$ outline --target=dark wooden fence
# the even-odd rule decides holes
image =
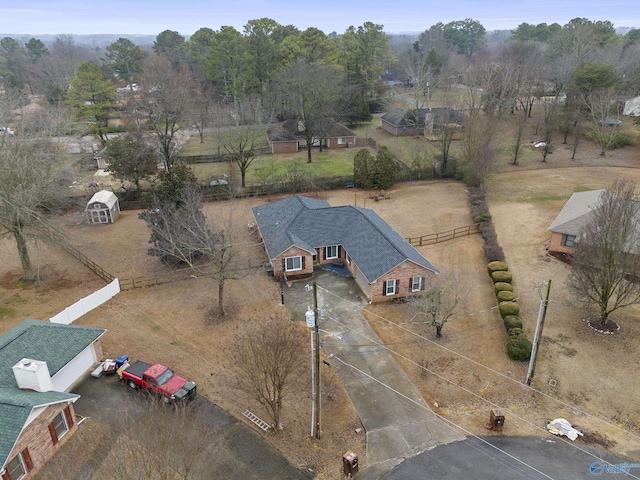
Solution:
[[[436,233],[424,235],[419,237],[409,237],[405,239],[413,246],[421,246],[434,244],[474,234],[480,233],[479,224],[477,223],[463,227],[459,227],[454,229]]]

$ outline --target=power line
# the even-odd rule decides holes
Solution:
[[[538,394],[563,406],[571,409],[578,410],[585,415],[598,421],[618,431],[631,436],[640,441],[640,437],[634,433],[624,429],[608,421],[583,410],[574,405],[552,396],[542,391],[513,379],[505,374],[494,369],[460,353],[425,337],[374,312],[368,312],[379,318],[383,321],[399,328],[410,334],[415,336],[452,354],[460,357],[501,377],[520,386]],[[363,311],[364,307],[322,287],[318,286],[322,290]],[[359,332],[354,332],[360,334]]]
[[[501,409],[535,429],[541,430],[546,434],[550,434],[547,430],[531,422],[496,403],[489,400],[435,372],[419,364],[397,352],[388,348],[383,344],[372,339],[361,333],[354,330],[335,319],[332,320],[349,330],[367,339],[375,345],[384,348],[391,353],[426,371],[497,409]],[[505,454],[531,468],[535,471],[549,478],[552,478],[523,461],[493,445],[452,421],[405,395],[392,387],[364,372],[356,367],[346,362],[332,353],[329,358],[334,358],[346,365],[387,388],[402,397],[424,409],[433,412],[437,417],[454,426]],[[589,456],[590,456],[606,463],[600,457],[576,445],[561,438],[565,443]],[[640,478],[632,475],[632,478]]]

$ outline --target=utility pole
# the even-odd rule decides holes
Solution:
[[[529,386],[533,378],[537,353],[541,339],[543,327],[548,305],[551,285],[551,278],[547,282],[547,286],[546,297],[541,300],[534,338],[527,375],[525,383]]]
[[[312,399],[311,432],[311,436],[320,439],[321,426],[321,413],[320,378],[320,352],[319,325],[317,295],[317,287],[316,282],[313,282],[314,309],[309,308],[305,315],[307,327],[311,328],[310,334],[311,352]],[[306,288],[309,292],[311,288],[307,284]]]
[[[315,439],[320,439],[321,411],[320,379],[320,350],[319,327],[318,311],[317,290],[317,286],[316,282],[313,282],[314,308],[314,320],[315,352],[315,387],[316,395],[314,408],[316,412],[315,435]]]

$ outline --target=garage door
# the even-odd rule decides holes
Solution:
[[[91,344],[65,366],[52,378],[53,385],[55,391],[66,391],[85,373],[97,362],[97,360],[93,344]]]

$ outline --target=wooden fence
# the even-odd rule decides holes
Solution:
[[[115,277],[91,260],[85,255],[67,242],[64,236],[54,230],[49,228],[45,228],[45,231],[52,240],[59,245],[66,251],[106,282],[109,283],[113,281]]]
[[[424,235],[419,237],[409,237],[405,239],[413,246],[421,246],[434,244],[474,234],[480,233],[479,224],[477,223],[463,227],[459,227],[454,229],[436,233]]]

